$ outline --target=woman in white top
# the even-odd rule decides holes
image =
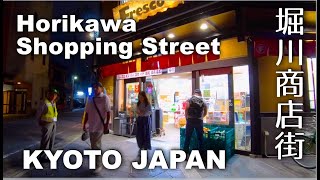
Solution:
[[[137,107],[137,113],[138,117],[136,123],[137,121],[137,130],[136,137],[138,146],[140,149],[141,150],[151,150],[151,120],[150,116],[152,113],[151,105],[144,91],[143,91],[139,93]]]

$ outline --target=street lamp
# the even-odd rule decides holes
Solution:
[[[72,76],[72,89],[71,100],[70,104],[71,102],[71,111],[73,109],[73,105],[75,104],[73,104],[74,94],[74,81],[78,79],[78,77],[76,76]]]
[[[99,37],[100,33],[99,31],[96,31],[88,33],[89,40],[92,41],[97,38]],[[92,57],[92,67],[95,67],[97,63],[96,62],[96,56],[95,53]],[[94,70],[93,69],[93,73],[96,75],[96,71]],[[96,81],[96,77],[97,78],[95,75],[95,80],[93,81]]]

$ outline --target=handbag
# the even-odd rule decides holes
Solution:
[[[89,133],[86,131],[84,131],[81,137],[82,142],[83,141],[86,141],[89,137]]]
[[[96,109],[99,115],[99,116],[104,128],[104,134],[109,134],[109,132],[108,123],[104,123],[104,120],[95,102],[95,98],[93,98],[93,102]]]

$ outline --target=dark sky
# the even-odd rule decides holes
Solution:
[[[71,82],[71,76],[76,74],[79,78],[78,82],[76,83],[77,89],[81,89],[85,92],[91,81],[91,74],[92,70],[91,68],[93,56],[89,57],[85,60],[80,60],[79,56],[75,56],[68,60],[64,60],[64,54],[60,54],[62,55],[56,56],[51,55],[51,60],[56,64],[58,64],[66,69],[67,69],[67,81]],[[62,18],[62,15],[75,15],[82,19],[88,19],[93,18],[100,19],[100,1],[86,2],[81,2],[83,1],[78,2],[74,1],[74,2],[57,1],[53,3],[53,13],[52,17],[55,19],[59,19]],[[78,42],[76,41],[84,40],[89,37],[87,33],[70,33],[58,32],[51,34],[51,40],[52,42],[56,41],[61,42],[69,41],[73,41]]]

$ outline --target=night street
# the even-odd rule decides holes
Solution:
[[[33,149],[38,148],[40,137],[40,132],[39,127],[35,124],[33,118],[26,119],[12,120],[4,123],[4,153],[3,155],[4,165],[3,169],[4,177],[98,177],[119,178],[142,177],[173,178],[182,178],[186,177],[190,178],[229,177],[264,177],[268,178],[273,177],[315,177],[316,170],[307,170],[294,163],[290,158],[279,161],[275,158],[254,158],[240,155],[236,155],[229,160],[225,170],[219,170],[217,167],[212,170],[200,170],[196,168],[191,170],[184,170],[185,162],[179,163],[176,170],[167,170],[159,168],[152,170],[145,169],[143,170],[132,169],[131,162],[137,160],[138,149],[135,138],[129,138],[112,135],[104,135],[102,141],[102,150],[113,149],[119,150],[122,155],[122,165],[117,170],[109,170],[105,169],[100,173],[96,175],[88,168],[88,157],[85,155],[83,165],[77,170],[69,170],[64,167],[62,161],[62,157],[58,161],[58,170],[49,170],[50,163],[43,164],[44,170],[35,170],[31,164],[31,170],[22,170],[22,149]],[[56,145],[56,149],[61,149],[65,150],[76,149],[82,151],[89,148],[89,142],[84,142],[80,140],[81,132],[81,123],[82,110],[74,112],[60,113],[57,131]],[[155,149],[162,149],[167,158],[170,149],[179,149],[179,139],[171,137],[175,134],[174,128],[166,127],[167,131],[171,136],[167,136],[157,137],[152,139],[152,150],[147,153],[151,156]]]
[[[166,0],[58,1],[29,1],[3,0],[3,99],[2,103],[3,165],[3,178],[109,178],[291,178],[317,178],[317,173],[317,79],[317,0],[301,1],[226,1]]]
[[[3,125],[3,135],[4,139],[3,150],[3,156],[4,164],[3,170],[6,177],[11,177],[16,175],[20,173],[22,165],[22,149],[35,149],[39,148],[39,146],[41,135],[41,129],[36,122],[34,118],[27,118],[25,119],[16,119],[4,120]],[[62,147],[67,144],[72,142],[80,137],[82,132],[81,123],[81,118],[83,114],[83,109],[78,109],[71,112],[60,113],[59,118],[57,125],[56,147]],[[19,169],[20,171],[16,170]]]

